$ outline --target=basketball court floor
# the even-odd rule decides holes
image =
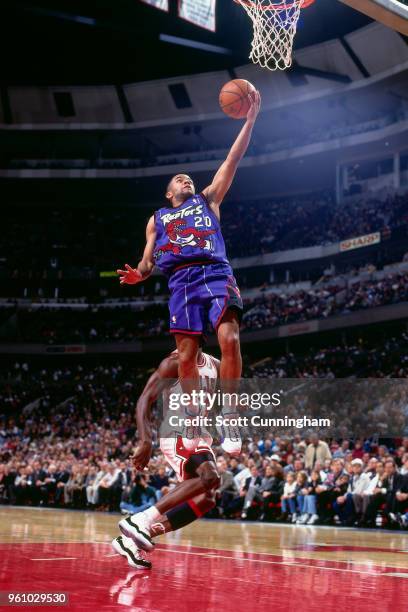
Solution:
[[[135,570],[128,566],[125,559],[115,554],[110,544],[117,531],[118,515],[60,510],[2,507],[0,513],[0,591],[63,592],[69,596],[68,610],[114,610],[198,612],[209,611],[237,612],[258,609],[281,611],[310,611],[366,610],[370,612],[394,610],[408,611],[408,535],[400,532],[360,530],[202,520],[178,532],[157,539],[156,550],[150,557],[153,563],[153,570]],[[22,609],[40,609],[27,606]]]

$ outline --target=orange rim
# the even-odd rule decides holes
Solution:
[[[257,7],[261,10],[278,10],[289,9],[297,6],[301,4],[301,9],[307,8],[313,4],[315,0],[299,0],[295,0],[295,2],[291,2],[287,3],[283,2]],[[255,2],[251,0],[235,0],[233,1],[239,4],[244,4],[248,6],[251,6],[255,4]]]

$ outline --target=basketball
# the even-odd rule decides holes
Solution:
[[[235,119],[241,119],[246,117],[250,106],[250,98],[249,94],[256,91],[255,87],[248,81],[244,79],[234,79],[225,84],[222,88],[219,97],[220,106],[224,113]]]

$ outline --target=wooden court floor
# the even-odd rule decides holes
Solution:
[[[152,570],[135,570],[128,566],[126,560],[114,553],[109,542],[117,535],[119,515],[44,509],[0,507],[0,591],[63,592],[68,594],[69,602],[64,608],[68,610],[113,610],[198,612],[213,611],[240,612],[263,608],[274,611],[321,612],[362,610],[372,612],[393,610],[408,611],[408,534],[390,531],[341,529],[326,527],[294,526],[203,520],[156,540],[156,550],[149,557],[154,565]],[[51,609],[43,607],[24,606],[24,610]]]

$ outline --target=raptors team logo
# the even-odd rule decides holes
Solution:
[[[212,250],[212,242],[207,238],[216,232],[216,230],[202,230],[192,227],[186,227],[186,221],[183,219],[174,219],[176,220],[169,221],[165,227],[166,234],[168,238],[168,243],[160,246],[155,255],[156,259],[166,252],[170,252],[174,254],[180,254],[183,248],[188,246],[200,248],[204,250]]]

